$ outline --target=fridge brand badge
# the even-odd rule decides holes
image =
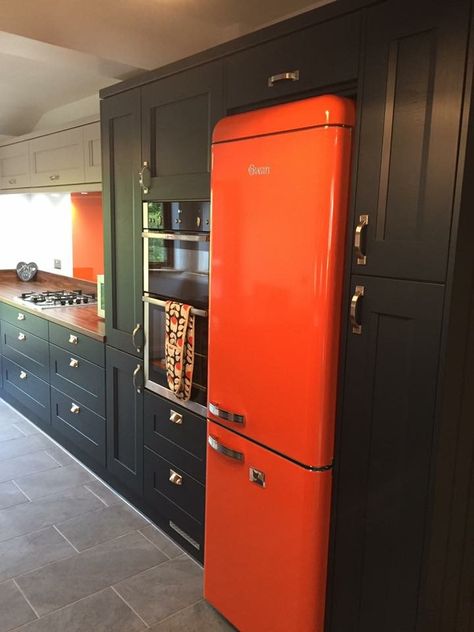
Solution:
[[[257,166],[251,163],[248,167],[248,175],[253,176],[270,175],[271,171],[271,170],[270,166]]]

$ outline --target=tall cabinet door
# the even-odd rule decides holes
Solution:
[[[469,22],[469,1],[453,0],[449,2],[390,0],[368,10],[367,34],[361,102],[359,165],[356,186],[355,222],[361,232],[361,249],[353,258],[353,273],[442,282],[445,277],[453,200],[464,75],[464,64]]]
[[[179,199],[208,199],[210,186],[210,146],[213,127],[224,114],[222,62],[214,62],[152,83],[142,88],[142,150],[144,199],[174,200]]]
[[[443,285],[367,277],[354,277],[353,282],[353,321],[349,324],[342,410],[336,453],[335,508],[333,523],[334,554],[330,583],[332,598],[329,631],[334,632],[395,632],[415,630],[418,590],[421,573],[425,520],[427,515],[428,483],[432,448],[444,289]]]
[[[141,495],[143,491],[143,364],[134,357],[107,346],[106,353],[107,415],[107,469],[125,486],[137,494]]]
[[[141,193],[138,178],[140,162],[140,95],[137,89],[101,101],[101,122],[105,253],[105,311],[107,344],[137,356],[143,357],[143,308],[142,304],[143,272],[141,233],[142,226]]]

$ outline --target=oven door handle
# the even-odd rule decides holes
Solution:
[[[177,241],[204,242],[208,242],[210,239],[209,233],[198,234],[184,233],[159,232],[155,231],[150,231],[146,230],[142,232],[142,237],[148,239],[176,240]]]
[[[162,307],[165,307],[167,301],[150,297],[151,296],[143,296],[143,302]],[[199,309],[192,307],[191,312],[194,315],[207,318],[208,314],[208,311]]]

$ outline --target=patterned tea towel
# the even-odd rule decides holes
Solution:
[[[189,400],[191,395],[194,360],[194,333],[195,317],[191,313],[191,306],[173,301],[167,301],[165,306],[166,322],[166,336],[165,345],[167,380],[170,390],[179,398],[185,401]]]

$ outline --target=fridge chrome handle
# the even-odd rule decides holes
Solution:
[[[217,452],[229,458],[242,462],[244,461],[244,454],[241,452],[232,449],[218,442],[216,438],[210,435],[208,437],[208,443],[211,448]]]
[[[369,224],[369,215],[359,215],[359,222],[356,227],[355,231],[354,244],[354,249],[356,256],[356,260],[358,265],[366,265],[367,261],[367,256],[362,250],[362,234],[364,230]]]
[[[360,335],[362,332],[362,324],[358,322],[357,317],[357,310],[360,298],[364,296],[365,288],[362,286],[356,285],[354,294],[352,297],[350,307],[350,318],[352,329],[352,333]]]
[[[238,414],[230,412],[220,408],[216,405],[209,401],[208,408],[209,412],[213,415],[223,420],[231,422],[240,424],[244,424],[245,418],[243,415]]]
[[[277,82],[286,81],[292,81],[294,82],[299,80],[300,76],[300,70],[295,70],[293,71],[285,72],[273,75],[269,77],[267,81],[268,87],[273,87]]]

